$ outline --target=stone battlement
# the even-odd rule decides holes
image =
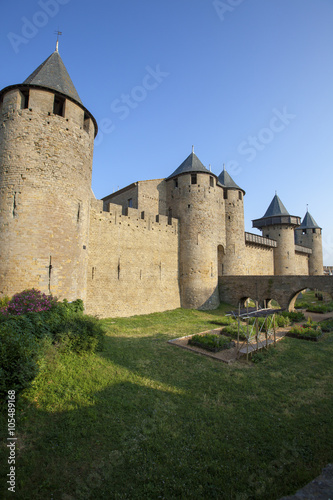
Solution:
[[[96,213],[96,219],[116,225],[122,225],[143,230],[160,231],[168,231],[175,234],[178,234],[178,226],[179,222],[177,218],[169,217],[164,215],[158,214],[157,215],[138,210],[138,209],[128,207],[124,210],[121,205],[110,203],[108,205],[109,210],[107,211],[103,210],[103,200],[92,200],[91,207]]]

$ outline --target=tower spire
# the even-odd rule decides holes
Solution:
[[[55,51],[58,52],[59,52],[59,36],[62,35],[62,32],[58,30],[54,32],[57,36],[56,47]]]

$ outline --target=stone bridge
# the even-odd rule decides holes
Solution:
[[[219,276],[219,293],[221,302],[226,302],[235,306],[241,303],[242,307],[246,299],[250,298],[258,302],[258,306],[265,307],[272,298],[277,301],[283,309],[293,310],[296,298],[299,293],[307,288],[312,289],[316,289],[321,292],[327,292],[333,299],[333,276],[256,276]]]

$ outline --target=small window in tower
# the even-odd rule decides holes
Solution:
[[[224,189],[223,191],[223,195],[224,199],[228,199],[228,193],[227,189]]]
[[[239,196],[239,200],[242,200],[242,192],[240,191],[238,192]]]
[[[174,181],[174,188],[178,188],[178,178],[175,178]]]
[[[89,116],[85,111],[84,116],[84,120],[83,127],[86,132],[89,133],[90,125],[90,118]]]
[[[128,207],[131,208],[133,207],[133,199],[131,198],[129,199],[128,200]]]
[[[191,184],[197,184],[197,174],[191,174]]]
[[[65,99],[63,97],[55,95],[54,100],[53,113],[60,116],[64,116]]]
[[[316,233],[316,230],[314,229],[311,231],[314,233]]]
[[[28,109],[29,105],[29,90],[24,90],[20,92],[22,97],[21,102],[21,109]]]
[[[172,210],[170,207],[168,210],[168,225],[172,225]]]
[[[214,180],[213,176],[210,176],[210,187],[214,187]]]
[[[302,234],[306,234],[306,230],[304,228],[302,231]]]

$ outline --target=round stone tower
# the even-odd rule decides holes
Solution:
[[[244,215],[244,205],[243,198],[246,192],[236,184],[224,168],[218,178],[220,183],[223,187],[223,194],[225,205],[225,217],[226,245],[225,254],[223,258],[222,270],[221,275],[240,275],[244,274],[245,250]]]
[[[294,231],[296,227],[300,225],[300,218],[289,214],[279,197],[275,195],[265,214],[261,219],[253,220],[253,226],[263,231],[261,236],[272,239],[277,241],[277,246],[274,250],[274,275],[294,275],[296,267],[295,262],[295,240]]]
[[[21,84],[6,87],[0,93],[0,295],[11,295],[24,289],[33,287],[71,301],[77,298],[85,299],[86,281],[93,144],[97,129],[96,121],[82,103],[57,50],[56,50]]]
[[[299,228],[295,228],[295,241],[297,245],[301,245],[309,248],[312,250],[312,254],[309,255],[309,275],[323,275],[323,264],[322,241],[322,234],[321,229],[315,221],[308,211],[305,216]]]
[[[180,166],[166,179],[167,193],[167,205],[169,209],[169,214],[179,219],[179,274],[181,306],[185,308],[208,309],[216,308],[220,304],[218,289],[218,253],[225,248],[225,234],[224,211],[223,189],[218,183],[218,178],[203,165],[193,151]]]

